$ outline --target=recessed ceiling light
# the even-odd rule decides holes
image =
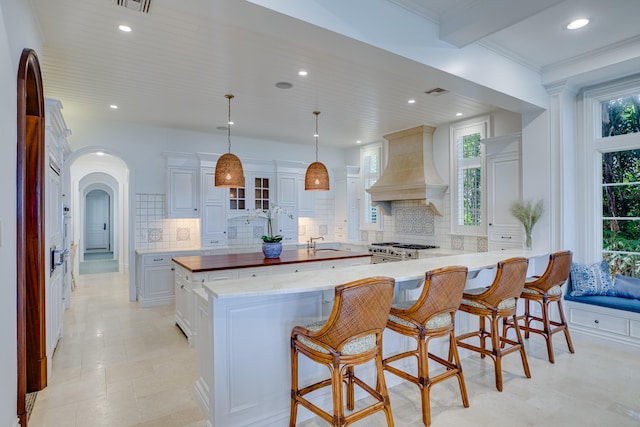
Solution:
[[[414,99],[409,99],[408,102],[409,104],[413,104],[417,101]]]
[[[356,142],[357,144],[361,144],[361,140],[357,140]]]
[[[228,123],[226,124],[230,125],[234,125],[234,122],[232,121],[228,121]]]
[[[104,152],[100,151],[99,151],[95,153],[97,156],[104,156],[105,154]]]
[[[455,116],[461,116],[464,114],[460,112],[459,112],[455,114],[457,115]]]
[[[118,109],[118,105],[113,104],[109,106],[111,108],[109,109],[114,109],[114,110]]]
[[[289,89],[293,87],[293,84],[292,84],[288,82],[278,82],[274,85],[278,88],[281,89]]]
[[[127,32],[127,33],[132,31],[132,28],[126,25],[119,25],[118,28],[123,32]]]
[[[567,25],[567,29],[573,30],[581,28],[585,26],[589,23],[589,19],[584,18],[580,18],[572,21]]]
[[[298,73],[299,76],[307,76],[308,74],[308,72],[304,70],[300,70]]]

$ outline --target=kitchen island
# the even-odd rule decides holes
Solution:
[[[205,282],[217,282],[245,278],[262,278],[268,276],[291,273],[298,273],[317,270],[329,270],[370,263],[371,253],[322,248],[315,250],[284,250],[278,258],[265,258],[263,254],[258,252],[210,255],[198,255],[173,258],[175,305],[175,321],[192,345],[197,331],[197,326],[195,322],[196,312],[196,298],[194,291],[202,287]]]
[[[498,261],[517,256],[530,258],[530,275],[546,267],[547,253],[523,250],[499,251],[456,255],[382,264],[372,264],[255,278],[245,278],[222,282],[205,280],[199,294],[196,320],[199,332],[196,338],[196,347],[198,354],[198,375],[196,387],[198,398],[206,414],[208,426],[288,426],[290,395],[290,334],[293,326],[307,324],[326,318],[331,310],[335,286],[369,276],[390,276],[396,280],[397,300],[402,300],[404,290],[419,287],[422,283],[426,271],[450,265],[464,265],[470,269],[468,287],[479,286],[477,279],[485,286],[492,280],[491,273]],[[305,384],[328,376],[322,367],[311,363],[303,357],[299,361],[300,383]],[[411,342],[405,338],[384,332],[384,355],[407,349]],[[330,394],[318,392],[317,403],[330,406]],[[298,414],[299,421],[314,415],[301,408]],[[400,380],[391,375],[387,380],[389,387],[398,384]],[[457,334],[465,330],[464,322],[456,322]],[[362,367],[365,378],[372,374]]]

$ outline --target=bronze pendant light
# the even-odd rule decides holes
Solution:
[[[228,100],[228,122],[227,126],[228,134],[228,152],[220,157],[216,163],[215,174],[215,187],[236,188],[236,187],[243,188],[245,185],[245,181],[242,164],[239,158],[235,155],[231,153],[231,127],[232,123],[231,118],[231,100],[235,96],[231,94],[224,95]]]
[[[319,111],[314,111],[313,113],[316,117],[316,130],[315,135],[316,157],[316,161],[310,164],[307,169],[305,177],[305,191],[328,191],[330,188],[328,171],[324,164],[318,161],[318,117],[320,113]]]

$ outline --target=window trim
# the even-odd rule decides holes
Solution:
[[[486,178],[486,168],[485,149],[484,144],[481,144],[480,158],[481,180],[480,188],[481,194],[481,224],[478,226],[457,225],[457,213],[459,209],[459,185],[458,150],[456,138],[456,133],[466,128],[477,127],[481,127],[481,141],[491,136],[490,115],[486,116],[481,116],[451,124],[449,138],[450,146],[450,229],[452,234],[457,235],[483,236],[487,234],[486,217],[487,217]]]
[[[364,158],[367,152],[377,151],[378,157],[378,166],[379,164],[378,178],[381,176],[384,169],[384,157],[383,142],[376,142],[360,147],[360,180],[359,180],[361,189],[359,193],[364,195],[361,199],[361,214],[360,229],[368,231],[379,231],[383,230],[384,217],[382,211],[378,206],[377,210],[376,223],[367,222],[365,215],[369,208],[367,205],[367,200],[371,197],[366,191],[365,175]]]
[[[579,173],[583,178],[577,192],[577,211],[584,212],[584,218],[579,226],[583,232],[577,232],[576,250],[578,257],[586,262],[596,262],[602,259],[603,235],[602,222],[602,153],[640,149],[640,133],[603,137],[601,128],[602,114],[601,103],[607,101],[640,93],[640,76],[635,78],[602,85],[584,90],[581,95],[583,106],[581,110],[583,122],[579,129],[579,136],[576,142],[576,153],[583,153],[583,157],[576,156],[576,160]]]

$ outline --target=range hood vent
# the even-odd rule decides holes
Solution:
[[[433,133],[435,128],[428,126],[420,126],[383,136],[388,142],[388,152],[389,160],[386,167],[378,181],[366,191],[370,194],[373,204],[382,208],[386,214],[391,215],[391,201],[419,200],[429,207],[438,215],[442,215],[444,194],[447,190],[448,186],[444,184],[436,169],[433,154]]]
[[[150,5],[152,0],[116,0],[116,4],[119,6],[128,7],[126,8],[145,13],[149,13]]]

